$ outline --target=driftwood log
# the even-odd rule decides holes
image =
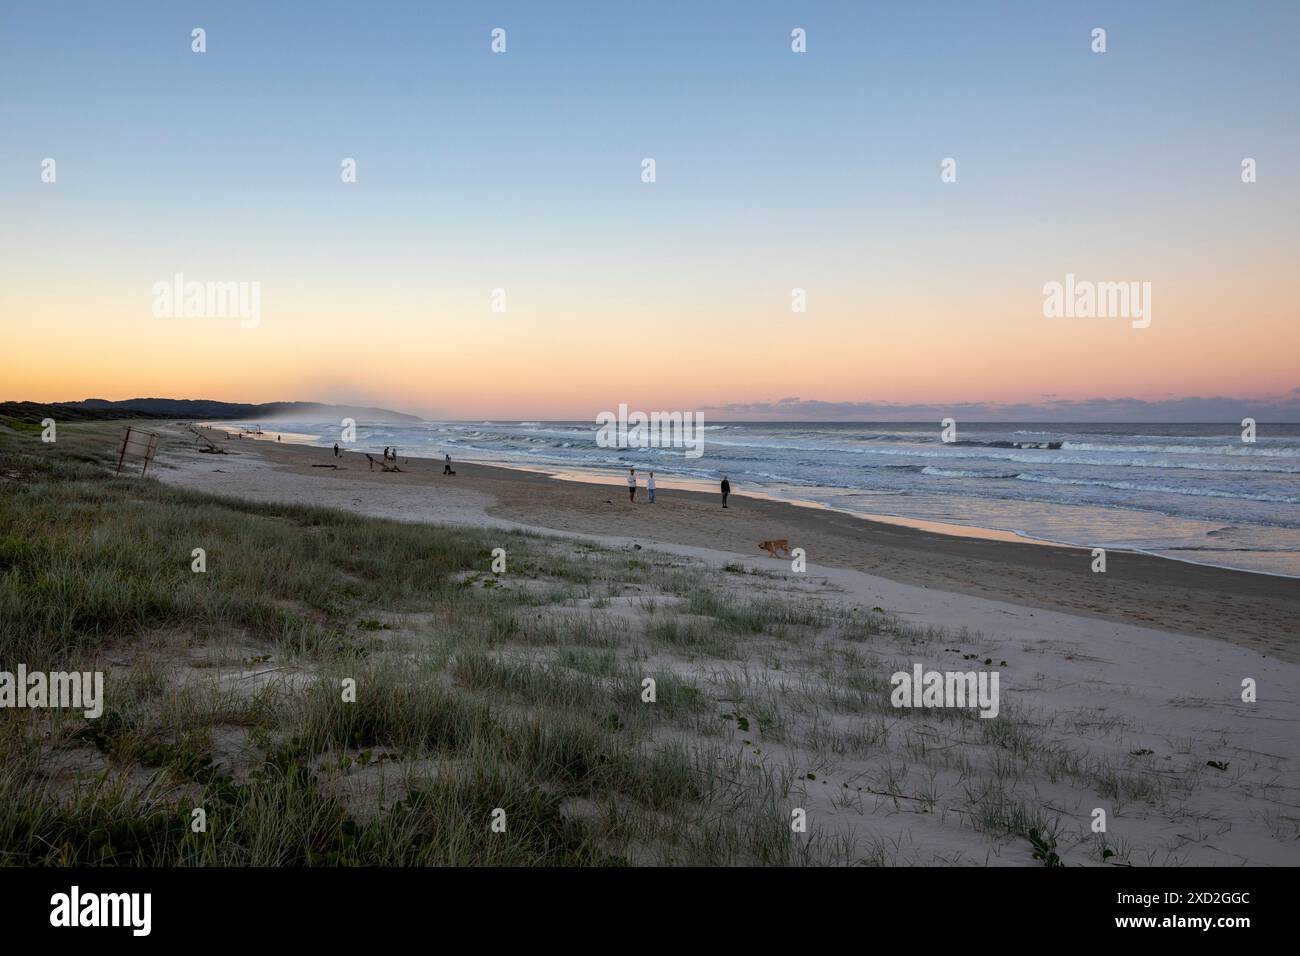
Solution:
[[[209,438],[193,426],[189,426],[188,430],[195,434],[200,441],[206,443],[206,447],[202,447],[198,450],[203,453],[226,454],[225,449],[218,446]]]

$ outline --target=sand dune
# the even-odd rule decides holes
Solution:
[[[987,659],[1000,671],[1004,711],[1027,737],[1017,766],[1008,770],[1021,796],[1060,815],[1076,849],[1089,846],[1091,812],[1105,808],[1125,863],[1292,864],[1300,863],[1300,814],[1295,771],[1300,764],[1300,672],[1295,631],[1296,583],[1136,556],[1114,556],[1106,576],[1090,573],[1087,551],[949,537],[743,497],[724,513],[711,497],[661,487],[658,503],[629,505],[622,489],[458,463],[455,479],[440,477],[440,463],[409,460],[401,473],[372,473],[361,455],[347,454],[338,470],[311,466],[336,463],[330,451],[241,439],[222,457],[172,447],[157,474],[166,483],[257,500],[306,502],[407,521],[446,522],[505,529],[537,529],[620,548],[640,546],[735,574],[737,593],[751,592],[759,580],[764,595],[795,603],[813,600],[857,613],[880,607],[908,624],[910,635],[873,649],[895,663],[958,671]],[[857,845],[868,839],[879,862],[1026,862],[1022,850],[984,839],[971,824],[971,812],[1014,812],[999,793],[970,793],[977,776],[960,755],[987,746],[990,729],[975,723],[882,721],[878,748],[862,751],[837,744],[848,729],[831,708],[794,706],[780,739],[766,739],[759,725],[735,736],[745,758],[818,770],[796,781],[803,801],[826,831]],[[681,658],[657,662],[717,686],[742,681],[751,707],[766,699],[779,707],[829,691],[809,658],[802,670],[761,660]],[[757,552],[757,540],[780,533],[808,551],[806,573]],[[1249,677],[1258,686],[1258,702],[1242,702],[1242,682]],[[808,654],[852,653],[851,649],[827,645]],[[978,786],[1004,786],[1001,773]]]

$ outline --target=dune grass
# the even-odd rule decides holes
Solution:
[[[1007,700],[995,721],[962,710],[898,711],[889,704],[889,675],[920,656],[954,655],[986,638],[906,624],[882,608],[850,608],[799,598],[771,571],[757,593],[745,571],[529,534],[400,523],[303,505],[258,504],[190,492],[149,479],[111,477],[112,426],[70,424],[50,446],[29,430],[0,429],[0,668],[105,670],[105,715],[90,722],[74,711],[0,709],[0,865],[379,865],[896,864],[919,861],[897,827],[876,832],[874,814],[930,820],[964,831],[967,845],[1014,849],[1027,862],[1177,859],[1177,847],[1143,847],[1090,834],[1086,810],[1099,798],[1123,808],[1179,807],[1204,775],[1204,760],[1188,747],[1186,777],[1116,751],[1124,726],[1058,727],[1069,718],[1028,712]],[[792,808],[818,807],[808,833],[791,830]],[[1073,820],[1044,795],[1079,794]],[[974,862],[967,851],[947,850],[922,862]],[[507,550],[509,574],[491,571],[495,548]],[[203,549],[206,571],[193,571],[194,549]]]
[[[186,492],[149,480],[109,477],[103,434],[67,428],[56,446],[39,446],[30,435],[0,433],[0,659],[36,669],[107,670],[106,711],[96,722],[47,711],[0,711],[0,861],[17,864],[514,864],[613,865],[636,861],[794,862],[796,848],[770,787],[729,797],[726,849],[711,844],[721,816],[709,803],[717,783],[691,747],[650,742],[675,717],[701,707],[701,695],[675,674],[645,670],[597,647],[610,642],[608,626],[568,628],[536,613],[549,599],[511,588],[490,571],[492,549],[506,547],[516,578],[553,583],[552,596],[566,602],[577,588],[622,572],[622,557],[559,549],[542,537],[396,523],[310,507],[252,504]],[[341,767],[353,774],[381,771],[389,793],[346,798],[326,785]],[[238,773],[213,758],[213,729],[242,735]],[[553,646],[565,642],[554,659],[500,653],[505,647]],[[237,689],[242,677],[285,668],[252,693]],[[655,707],[640,700],[644,675],[660,683]],[[74,762],[76,784],[50,766]],[[206,571],[191,569],[195,548],[204,549]],[[199,807],[207,817],[202,833],[190,826]],[[343,682],[355,682],[356,700],[343,700]],[[490,825],[504,811],[504,833]]]

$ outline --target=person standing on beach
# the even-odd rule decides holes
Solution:
[[[647,487],[649,503],[655,503],[656,485],[654,474],[652,470],[649,474],[647,482]]]
[[[333,447],[333,453],[336,458],[340,457],[340,453],[338,444],[336,442]]]
[[[629,501],[634,503],[637,489],[637,481],[634,468],[630,468],[627,481],[629,493]]]
[[[731,491],[731,487],[727,478],[724,474],[720,487],[722,498],[722,508],[728,508],[727,499]]]
[[[443,475],[453,474],[451,467],[451,458],[449,452],[445,456],[445,461]]]

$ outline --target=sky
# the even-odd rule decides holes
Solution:
[[[978,406],[983,416],[1067,420],[1114,408],[1116,420],[1300,418],[1300,269],[1299,3],[790,3],[402,3],[365,3],[3,3],[0,24],[0,400],[160,397],[375,404],[435,418],[593,419],[604,409],[706,410],[713,418],[917,418],[916,411]],[[1149,290],[1148,326],[1122,315],[1045,317],[1046,284],[1134,282]],[[242,283],[259,294],[255,326],[232,313],[168,316],[158,288],[182,282]],[[793,29],[806,31],[806,53],[791,50]],[[193,52],[193,29],[205,30],[206,53]],[[356,182],[343,182],[343,160],[356,160]],[[505,53],[491,50],[495,28],[505,30]],[[1094,52],[1093,29],[1105,29],[1105,53]],[[1243,159],[1255,160],[1255,182],[1243,182]]]

